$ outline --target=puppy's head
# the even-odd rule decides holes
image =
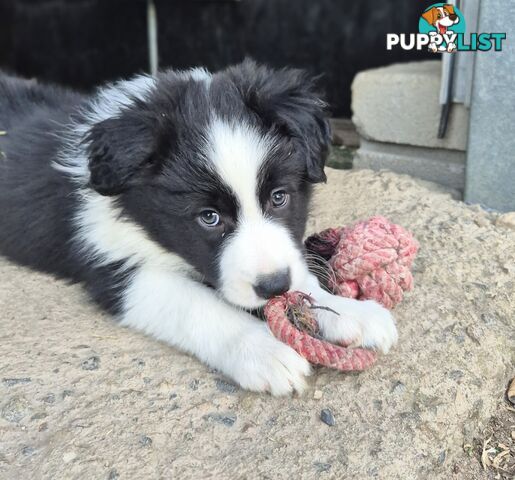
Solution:
[[[322,102],[316,93],[312,81],[301,71],[288,69],[276,71],[247,62],[212,75],[198,70],[184,73],[164,72],[145,91],[130,99],[118,114],[93,124],[86,138],[90,171],[89,186],[102,195],[114,196],[126,215],[138,223],[155,242],[184,259],[198,271],[207,283],[218,289],[227,300],[242,307],[253,308],[263,305],[267,298],[301,286],[307,272],[302,254],[302,238],[304,233],[311,184],[325,180],[324,167],[330,133]]]

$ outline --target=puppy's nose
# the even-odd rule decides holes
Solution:
[[[291,281],[289,269],[258,277],[258,281],[253,287],[257,295],[262,298],[267,299],[280,295],[288,291],[290,287]]]
[[[457,19],[457,15],[455,14],[450,14],[449,16],[450,20],[455,21]]]

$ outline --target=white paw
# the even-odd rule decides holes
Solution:
[[[450,53],[455,51],[457,48],[456,44],[451,42],[450,42],[447,47],[447,51]]]
[[[431,53],[436,53],[438,52],[438,48],[436,44],[433,43],[429,45],[429,51],[433,52]]]
[[[360,301],[332,295],[327,295],[320,301],[320,305],[327,306],[339,314],[325,310],[317,309],[317,316],[321,331],[324,337],[333,342],[339,342],[347,345],[374,348],[386,354],[397,341],[398,335],[394,319],[390,312],[375,301]]]
[[[245,333],[238,343],[234,347],[234,351],[228,352],[228,361],[225,373],[232,377],[242,388],[258,392],[269,391],[273,396],[287,395],[294,391],[301,393],[306,386],[305,377],[311,374],[311,370],[308,361],[302,357],[290,347],[276,339],[263,322]]]

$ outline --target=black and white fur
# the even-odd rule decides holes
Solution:
[[[310,370],[307,361],[271,335],[265,324],[248,312],[264,305],[267,297],[288,289],[305,291],[333,310],[318,311],[322,335],[331,340],[377,348],[385,352],[397,341],[396,327],[390,313],[375,303],[340,298],[327,293],[308,270],[301,245],[312,183],[326,180],[323,169],[330,134],[322,102],[315,93],[312,81],[297,69],[271,70],[248,61],[214,74],[199,68],[184,72],[165,71],[154,77],[142,75],[106,86],[89,96],[0,74],[0,129],[8,132],[0,140],[0,253],[19,263],[84,283],[97,303],[115,315],[122,325],[133,327],[192,354],[233,379],[245,388],[279,395],[302,390]]]

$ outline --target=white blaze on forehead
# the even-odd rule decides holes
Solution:
[[[216,171],[237,197],[241,207],[241,212],[244,219],[250,219],[262,216],[257,190],[259,169],[269,153],[274,147],[273,140],[269,136],[263,135],[256,129],[244,123],[230,124],[216,117],[211,123],[208,134],[208,148],[207,157],[212,161]]]

